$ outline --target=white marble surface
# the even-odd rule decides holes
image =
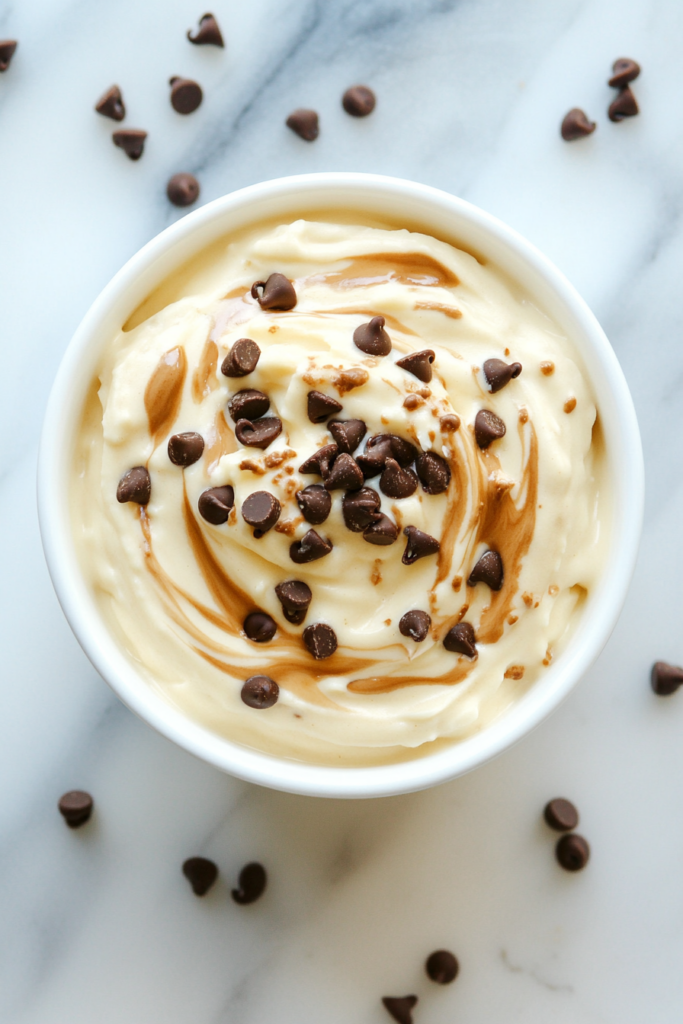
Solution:
[[[222,0],[213,5],[227,40],[226,51],[191,47],[183,35],[204,9],[185,0],[6,0],[0,3],[0,36],[21,40],[13,65],[0,79],[0,437],[0,630],[4,655],[0,689],[0,1020],[5,1024],[271,1024],[389,1024],[379,996],[417,992],[416,1023],[669,1024],[683,1020],[683,816],[681,809],[683,694],[659,700],[648,689],[648,669],[655,657],[683,663],[680,580],[683,574],[681,263],[683,255],[683,128],[681,123],[683,10],[680,0]],[[504,218],[547,252],[586,296],[614,344],[632,389],[643,433],[647,478],[645,531],[637,573],[621,621],[598,664],[551,720],[494,763],[437,790],[392,800],[337,803],[287,796],[235,782],[170,745],[127,712],[89,666],[62,617],[44,566],[34,508],[35,460],[43,407],[62,351],[92,299],[128,256],[181,213],[168,205],[163,190],[170,173],[190,169],[201,179],[203,202],[244,184],[283,174],[320,169],[359,169],[410,177],[453,191]],[[553,837],[539,820],[545,799],[562,793],[577,801],[593,853],[583,874],[568,876],[553,861]],[[109,141],[114,124],[94,114],[92,104],[114,80],[123,88],[129,125],[150,131],[144,158],[132,164]],[[617,126],[606,119],[608,69],[622,54],[638,58],[645,70],[635,85],[642,116]],[[231,903],[227,888],[246,859],[262,859],[271,883],[262,902],[243,909]],[[71,833],[56,814],[56,797],[72,786],[87,788],[97,797],[96,815],[88,827]],[[179,872],[182,859],[196,853],[215,858],[225,879],[203,901],[194,898]],[[181,118],[169,108],[167,78],[178,73],[199,79],[206,101],[192,117]],[[441,945],[454,949],[463,965],[457,983],[441,990],[421,973],[424,956]],[[373,85],[380,99],[373,117],[355,122],[339,108],[342,89],[357,80]],[[557,135],[562,114],[576,104],[600,121],[594,137],[567,146]],[[321,111],[321,138],[309,146],[282,126],[287,113],[302,104]]]

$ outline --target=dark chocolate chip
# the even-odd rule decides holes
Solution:
[[[134,129],[123,129],[113,133],[112,138],[115,145],[123,150],[131,160],[136,161],[142,156],[147,132],[142,130]]]
[[[226,485],[205,490],[200,496],[198,503],[198,509],[201,515],[205,520],[213,525],[221,525],[227,522],[230,512],[234,505],[234,491],[232,486]]]
[[[391,455],[391,450],[390,443],[370,449],[367,446],[365,452],[356,455],[356,460],[362,471],[365,479],[370,479],[381,473],[384,468],[387,457]]]
[[[641,69],[637,62],[628,58],[620,58],[615,61],[612,67],[612,76],[608,82],[609,86],[621,89],[639,76]]]
[[[200,191],[200,187],[198,181],[192,174],[185,172],[181,172],[172,176],[167,183],[167,196],[171,203],[178,207],[186,207],[193,204],[198,198]]]
[[[501,390],[512,380],[517,378],[522,373],[522,366],[518,361],[507,365],[504,361],[497,358],[493,358],[485,361],[483,365],[483,372],[491,393],[495,393]]]
[[[200,18],[199,27],[195,34],[192,34],[192,30],[188,30],[187,37],[192,44],[199,45],[214,45],[220,47],[224,47],[224,41],[219,27],[214,15],[210,13],[206,13]]]
[[[502,588],[504,579],[504,571],[502,559],[499,553],[490,549],[483,553],[472,570],[466,584],[471,587],[480,582],[486,583],[494,591],[498,591]]]
[[[314,141],[319,136],[319,116],[315,110],[303,108],[299,108],[291,113],[286,120],[286,125],[299,136],[304,140],[310,142]]]
[[[308,392],[307,401],[307,411],[309,420],[315,424],[322,423],[333,414],[342,410],[342,405],[333,398],[315,390]]]
[[[75,829],[83,825],[90,819],[94,804],[92,796],[87,792],[75,790],[63,794],[58,803],[58,808],[68,826]]]
[[[419,455],[416,461],[416,471],[425,492],[431,495],[440,494],[447,490],[451,479],[451,470],[446,460],[436,453],[429,451]]]
[[[296,306],[297,298],[296,292],[292,283],[285,275],[276,272],[271,274],[266,281],[255,282],[251,288],[251,296],[258,301],[261,308],[265,310],[288,311]],[[260,294],[259,289],[263,289]]]
[[[277,627],[276,623],[271,616],[264,612],[256,611],[247,615],[242,626],[248,639],[258,643],[265,643],[270,641],[274,637]]]
[[[192,113],[198,108],[202,101],[203,96],[201,87],[195,81],[176,76],[170,79],[171,91],[170,101],[172,106],[176,112],[185,115]]]
[[[143,466],[136,466],[124,473],[118,484],[116,495],[119,502],[123,503],[131,501],[145,506],[150,501],[151,487],[151,480],[148,470]]]
[[[420,610],[410,610],[401,617],[399,624],[399,629],[400,633],[418,643],[424,641],[428,635],[431,625],[431,618],[427,612]]]
[[[342,104],[345,111],[352,116],[360,118],[368,116],[374,109],[376,104],[376,98],[374,92],[366,86],[362,85],[357,85],[347,89],[342,98]]]
[[[337,444],[328,444],[319,449],[299,466],[299,472],[303,474],[316,474],[324,478],[328,476],[335,459],[339,452]]]
[[[235,427],[235,435],[242,445],[265,449],[282,433],[282,424],[280,419],[276,417],[265,417],[252,422],[246,419],[239,420]]]
[[[583,837],[575,833],[568,833],[558,839],[555,850],[558,863],[567,871],[575,872],[583,869],[588,862],[590,855],[589,845]]]
[[[439,950],[434,952],[428,957],[425,965],[426,973],[431,980],[439,984],[449,984],[453,982],[457,976],[459,971],[459,964],[457,959],[450,951],[444,950]]]
[[[170,461],[178,466],[189,467],[200,459],[204,450],[204,439],[198,432],[186,432],[173,435],[168,442],[168,453]]]
[[[391,351],[392,345],[389,335],[384,329],[386,320],[383,316],[377,316],[356,328],[353,335],[353,341],[360,350],[367,354],[379,356],[385,356]]]
[[[261,354],[261,350],[256,342],[249,338],[240,338],[233,345],[222,363],[221,370],[222,374],[230,378],[241,378],[253,372],[257,365]]]
[[[639,110],[635,97],[629,86],[625,86],[619,93],[609,106],[608,111],[609,119],[613,122],[619,122],[627,118],[637,115]]]
[[[368,542],[378,546],[387,546],[394,543],[398,536],[398,527],[386,514],[380,514],[378,518],[363,531],[363,539]]]
[[[123,102],[121,91],[117,85],[112,85],[100,98],[95,106],[95,110],[102,115],[118,122],[122,121],[125,117],[125,106]]]
[[[342,513],[346,527],[351,531],[357,533],[362,532],[379,518],[381,500],[379,495],[373,488],[363,487],[359,490],[345,493],[342,503]]]
[[[496,440],[503,437],[507,431],[503,420],[494,413],[488,410],[480,410],[477,414],[475,420],[474,429],[476,442],[480,449],[486,449]]]
[[[683,668],[677,667],[661,661],[654,663],[651,672],[651,686],[655,694],[662,696],[667,696],[673,694],[683,683]]]
[[[352,456],[347,453],[340,453],[335,460],[333,466],[325,480],[325,487],[329,490],[341,489],[351,491],[360,489],[364,481],[364,474]]]
[[[574,805],[569,801],[563,798],[555,798],[547,803],[544,809],[544,818],[548,826],[556,831],[563,832],[568,832],[573,830],[578,826],[579,820],[579,815]]]
[[[312,592],[306,583],[296,580],[290,580],[276,586],[275,592],[282,606],[285,619],[292,624],[299,625],[303,622],[312,599]]]
[[[267,876],[264,867],[259,863],[254,862],[248,864],[241,870],[238,881],[238,888],[231,890],[232,900],[241,905],[246,905],[254,902],[264,893],[267,883]]]
[[[422,558],[437,553],[440,548],[440,542],[433,537],[413,526],[408,526],[402,531],[407,538],[406,546],[402,559],[402,563],[406,565],[410,565]]]
[[[328,424],[328,428],[340,451],[352,454],[360,444],[364,437],[367,429],[365,422],[359,419],[344,420],[331,420]]]
[[[409,995],[402,997],[383,997],[382,1002],[389,1013],[399,1024],[413,1024],[412,1010],[418,1002],[418,997],[414,995]]]
[[[251,389],[245,389],[238,392],[231,397],[227,404],[231,418],[236,422],[242,419],[253,420],[263,417],[270,407],[270,400],[267,395],[257,390]]]
[[[561,124],[561,136],[566,141],[571,141],[585,137],[593,133],[596,128],[596,123],[589,120],[584,111],[579,108],[572,108],[565,116]]]
[[[305,564],[319,559],[330,553],[333,548],[332,542],[328,539],[323,539],[315,530],[311,529],[300,540],[293,542],[290,546],[289,552],[291,560],[298,564]]]
[[[453,653],[462,654],[470,658],[476,658],[478,654],[475,644],[476,642],[475,631],[471,624],[467,622],[459,622],[450,629],[443,641],[443,645],[445,649]]]
[[[313,525],[320,525],[327,519],[330,513],[332,500],[328,491],[323,485],[315,484],[296,492],[295,497],[298,505],[305,520]]]
[[[281,505],[278,499],[268,491],[261,490],[254,492],[247,497],[242,505],[242,516],[247,523],[254,528],[254,538],[259,539],[273,527],[280,517],[281,511]]]
[[[397,361],[396,365],[407,371],[421,381],[428,384],[432,378],[432,365],[435,358],[435,354],[433,350],[428,349],[412,353]]]
[[[408,497],[414,493],[418,485],[418,479],[415,473],[409,469],[402,469],[394,458],[387,458],[384,469],[380,478],[380,490],[390,498],[400,499]]]
[[[302,637],[304,644],[308,650],[316,660],[324,660],[334,654],[338,645],[336,634],[330,626],[324,623],[315,623],[306,627],[303,632]]]
[[[208,859],[201,857],[193,857],[186,860],[182,866],[182,872],[188,880],[195,895],[200,896],[205,895],[214,884],[218,876],[218,869],[215,863]]]
[[[254,675],[244,682],[241,692],[241,699],[248,706],[255,709],[267,709],[271,707],[277,702],[279,694],[279,688],[277,683],[269,677],[262,675]]]
[[[8,69],[14,54],[18,46],[18,42],[14,40],[4,40],[0,42],[0,73],[4,72]]]
[[[388,456],[393,457],[403,469],[410,466],[420,453],[414,445],[397,435],[387,434],[374,435],[367,440],[365,454],[371,457],[377,456],[381,458],[383,467]]]

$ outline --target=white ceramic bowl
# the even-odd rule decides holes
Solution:
[[[126,704],[161,733],[204,760],[243,779],[289,792],[330,797],[372,797],[416,791],[450,779],[487,761],[526,734],[560,703],[601,651],[617,620],[635,564],[642,517],[643,491],[642,449],[632,400],[615,354],[594,316],[567,280],[539,251],[504,224],[470,204],[441,191],[405,180],[354,173],[321,173],[267,181],[227,195],[186,216],[154,238],[119,271],[90,308],[64,355],[49,401],[42,436],[38,473],[39,520],[46,558],[56,592],[73,631],[93,665]],[[600,583],[589,597],[569,644],[540,680],[502,717],[477,734],[434,754],[403,763],[361,768],[322,767],[270,756],[215,735],[171,706],[140,677],[107,628],[94,597],[81,573],[70,525],[69,504],[70,467],[81,410],[103,346],[141,302],[172,271],[210,243],[233,230],[274,217],[288,219],[322,210],[348,211],[397,222],[481,252],[516,278],[575,341],[596,394],[603,428],[613,500],[613,520],[604,526],[609,546]]]

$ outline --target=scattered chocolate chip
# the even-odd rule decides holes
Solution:
[[[185,467],[191,466],[201,458],[205,446],[203,437],[198,432],[186,432],[173,435],[168,441],[168,453],[170,461],[178,466]]]
[[[347,453],[340,453],[336,458],[332,467],[325,480],[325,487],[329,490],[341,489],[351,491],[360,489],[364,481],[364,474],[352,456]]]
[[[257,390],[251,389],[245,389],[238,392],[231,397],[227,404],[231,418],[236,422],[242,419],[253,420],[263,417],[270,407],[270,400],[267,395]]]
[[[432,379],[432,365],[435,359],[435,354],[433,350],[428,349],[412,353],[397,361],[396,365],[407,371],[421,381],[428,384]]]
[[[466,584],[471,587],[480,582],[486,583],[494,591],[498,591],[502,588],[504,579],[504,572],[502,559],[499,553],[490,549],[483,553],[472,570]]]
[[[459,971],[459,964],[457,959],[450,951],[444,950],[439,950],[434,952],[428,957],[425,965],[426,973],[431,980],[439,984],[449,984],[453,982],[457,976]]]
[[[167,197],[172,204],[178,207],[186,207],[193,204],[198,198],[200,191],[200,187],[198,181],[192,174],[185,172],[181,172],[172,176],[167,183]]]
[[[507,431],[503,420],[494,413],[488,410],[480,410],[477,414],[475,420],[474,429],[476,442],[480,449],[486,449],[496,440],[503,437]]]
[[[368,542],[380,546],[387,546],[394,543],[398,536],[398,527],[386,514],[380,514],[376,520],[363,530],[363,539]]]
[[[290,580],[276,586],[275,592],[282,606],[285,619],[292,624],[298,625],[303,622],[312,599],[312,593],[308,585],[302,581]]]
[[[195,81],[176,76],[170,79],[171,93],[170,100],[172,106],[176,112],[185,115],[192,113],[198,108],[202,101],[203,95],[202,90],[198,83]]]
[[[330,444],[324,446],[318,450],[301,464],[299,468],[299,472],[305,474],[316,474],[324,478],[328,475],[331,467],[339,452],[337,444]]]
[[[336,652],[338,643],[335,631],[328,625],[324,623],[315,623],[306,627],[303,632],[302,637],[304,644],[313,657],[317,660],[323,660],[328,658]]]
[[[596,123],[590,121],[584,111],[579,108],[572,108],[565,116],[561,125],[561,136],[566,141],[571,141],[588,136],[594,132],[596,128]]]
[[[265,310],[288,311],[295,307],[297,302],[297,296],[293,284],[285,275],[276,272],[271,274],[266,281],[255,282],[251,288],[251,296],[258,301],[261,308]],[[259,294],[260,289],[264,290]]]
[[[0,73],[4,72],[8,69],[14,54],[18,46],[18,42],[14,40],[4,40],[0,42]]]
[[[574,805],[569,801],[563,798],[555,798],[547,803],[544,809],[544,818],[548,826],[556,831],[563,832],[573,831],[578,825],[579,821],[579,815]]]
[[[451,478],[451,470],[446,460],[436,453],[430,451],[419,454],[415,464],[418,477],[425,492],[431,495],[436,495],[447,491]]]
[[[397,435],[382,434],[373,436],[367,440],[365,452],[357,456],[356,460],[360,466],[366,479],[373,477],[384,469],[387,458],[392,457],[402,469],[410,466],[418,456],[418,449],[413,445]]]
[[[446,414],[439,419],[441,433],[451,433],[457,431],[460,426],[460,417],[453,413],[454,414]]]
[[[218,876],[218,869],[215,863],[208,859],[201,857],[193,857],[186,860],[182,866],[182,872],[188,880],[195,895],[200,896],[205,895],[214,884]]]
[[[654,663],[651,672],[651,687],[655,694],[662,696],[667,696],[673,694],[683,683],[683,668],[677,667],[661,661]]]
[[[305,564],[319,559],[330,553],[333,548],[332,542],[328,539],[323,539],[315,530],[311,529],[300,540],[293,542],[290,546],[289,552],[291,560],[298,564]]]
[[[131,160],[136,161],[142,156],[144,148],[144,143],[147,136],[147,132],[142,130],[134,129],[123,129],[113,133],[112,138],[115,145],[123,150]]]
[[[235,427],[235,436],[243,445],[261,449],[265,449],[282,433],[282,424],[280,419],[276,417],[266,417],[253,421],[245,419],[238,420]]]
[[[485,361],[483,365],[483,372],[491,393],[496,393],[505,387],[510,381],[519,377],[522,371],[522,365],[518,362],[507,364],[502,360],[496,358],[492,358]]]
[[[358,447],[366,434],[367,428],[365,422],[359,419],[344,420],[330,420],[327,426],[340,451],[352,454]]]
[[[400,620],[399,625],[399,630],[402,635],[410,638],[417,643],[424,641],[428,635],[431,625],[431,618],[428,613],[421,610],[411,610],[404,614]]]
[[[402,469],[396,460],[388,457],[380,478],[380,490],[390,498],[399,499],[408,497],[414,493],[418,485],[418,479],[415,473],[410,469]]]
[[[247,615],[242,626],[248,639],[258,643],[265,643],[270,641],[274,637],[277,627],[276,623],[271,616],[264,612],[256,611]]]
[[[556,845],[555,851],[558,862],[565,870],[575,872],[583,869],[588,862],[590,854],[589,843],[581,836],[574,833],[562,835]]]
[[[382,1002],[389,1013],[399,1024],[413,1024],[412,1010],[418,1002],[418,997],[414,995],[410,995],[402,997],[383,997]]]
[[[309,420],[315,424],[322,423],[333,414],[342,410],[342,405],[333,398],[315,390],[308,392],[307,401],[307,411]]]
[[[368,116],[374,109],[376,104],[376,98],[374,92],[366,86],[361,85],[357,85],[347,89],[342,98],[342,104],[345,111],[352,116],[360,118]]]
[[[407,538],[406,547],[402,559],[402,564],[409,565],[424,557],[437,553],[440,548],[440,542],[426,533],[413,526],[408,526],[402,531]]]
[[[384,329],[386,320],[383,316],[377,316],[356,328],[353,335],[353,341],[360,350],[367,354],[378,356],[385,356],[391,351],[392,345],[389,335]]]
[[[238,888],[231,890],[232,900],[241,905],[246,905],[255,902],[265,891],[267,880],[266,871],[260,863],[253,862],[248,864],[241,870],[238,881]]]
[[[241,699],[248,706],[255,709],[267,709],[271,707],[277,702],[279,694],[278,684],[270,678],[264,675],[254,675],[245,681],[241,691]]]
[[[379,512],[381,500],[379,495],[373,488],[363,487],[359,490],[345,493],[342,502],[342,513],[346,527],[353,532],[362,532],[379,518]]]
[[[448,632],[443,641],[443,645],[448,652],[462,654],[470,658],[476,658],[478,654],[475,644],[476,642],[475,631],[471,624],[467,622],[461,622],[454,625]]]
[[[94,804],[92,796],[87,792],[75,790],[63,794],[58,803],[58,808],[68,826],[75,829],[82,826],[90,819]]]
[[[612,76],[608,82],[609,86],[621,89],[639,76],[641,69],[637,62],[628,58],[620,58],[615,61],[612,67]]]
[[[113,120],[119,122],[125,118],[125,106],[123,102],[121,91],[117,85],[112,85],[100,98],[95,107],[96,112]]]
[[[253,372],[257,365],[260,357],[261,351],[257,343],[250,338],[240,338],[233,345],[223,362],[221,368],[222,374],[230,378],[241,378]]]
[[[213,525],[221,525],[227,522],[230,512],[234,505],[234,491],[232,486],[226,485],[205,490],[200,496],[198,503],[198,509],[201,515],[205,520]]]
[[[305,520],[313,525],[320,525],[327,519],[330,513],[332,500],[328,490],[322,485],[314,484],[296,492],[295,497],[298,505]]]
[[[254,538],[259,539],[273,527],[280,517],[281,511],[281,505],[278,499],[270,492],[261,490],[254,492],[247,497],[242,505],[242,515],[247,524],[254,527]]]
[[[148,470],[142,466],[132,468],[123,474],[118,485],[116,495],[119,502],[123,503],[131,501],[145,506],[150,500],[151,488],[151,480]]]
[[[629,86],[625,86],[619,93],[609,106],[608,111],[609,119],[613,122],[620,122],[625,119],[636,115],[640,112],[634,95]]]
[[[319,136],[319,116],[315,110],[303,108],[299,108],[291,113],[286,120],[286,125],[299,136],[304,140],[310,142],[314,141]]]
[[[206,13],[200,18],[198,31],[193,35],[192,30],[188,30],[187,37],[192,44],[199,45],[214,45],[220,47],[224,47],[224,41],[219,27],[214,15],[210,13]]]

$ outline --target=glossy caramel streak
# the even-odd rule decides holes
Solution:
[[[176,417],[180,404],[187,368],[187,361],[184,349],[181,345],[166,352],[161,358],[150,378],[145,390],[144,399],[150,430],[155,446],[167,435]]]
[[[420,253],[374,253],[365,255],[350,257],[348,266],[339,271],[331,271],[324,275],[324,282],[341,287],[354,287],[361,283],[365,286],[384,283],[391,280],[410,285],[445,287],[451,287],[459,284],[459,280],[455,274],[432,256]]]
[[[386,693],[409,686],[418,685],[453,685],[463,681],[476,663],[464,657],[459,657],[452,668],[446,673],[438,677],[430,678],[372,677],[359,679],[349,683],[347,689],[352,692],[366,695]]]
[[[204,345],[198,365],[193,373],[192,382],[192,396],[195,403],[200,404],[204,398],[208,397],[219,385],[216,374],[218,358],[218,348],[214,340],[208,340]]]
[[[226,624],[230,632],[237,634],[241,632],[244,619],[249,612],[254,610],[254,601],[226,575],[213,554],[194,515],[186,493],[184,497],[183,513],[188,536],[196,562],[209,589],[217,604],[225,613]]]
[[[462,318],[462,312],[458,309],[454,307],[439,303],[425,302],[417,302],[414,306],[414,310],[429,310],[441,312],[448,317],[454,319],[458,319]]]
[[[448,454],[447,460],[451,470],[451,479],[447,494],[447,503],[437,562],[437,571],[435,580],[430,593],[430,605],[433,612],[436,606],[435,595],[436,588],[450,573],[452,566],[454,546],[463,524],[468,505],[469,492],[472,484],[470,476],[466,470],[465,461],[468,456],[461,434],[450,435],[446,445]],[[436,620],[432,614],[433,624],[437,628],[444,618]],[[460,449],[460,456],[455,449],[456,443]]]
[[[204,460],[209,476],[222,456],[237,451],[239,447],[233,431],[227,423],[222,408],[216,414],[213,426],[205,438]]]

